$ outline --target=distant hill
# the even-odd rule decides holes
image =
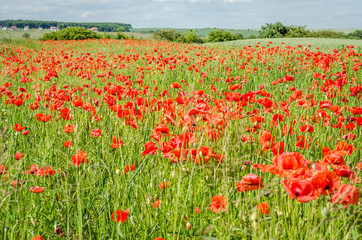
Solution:
[[[200,36],[201,37],[208,37],[208,36],[210,32],[219,29],[217,28],[135,28],[130,31],[137,33],[141,33],[145,34],[150,33],[154,33],[155,31],[162,30],[173,29],[177,32],[182,34],[190,30],[194,30],[196,35]],[[254,29],[222,29],[228,31],[234,34],[240,33],[241,34],[245,37],[250,37],[248,36],[253,35],[257,36],[258,34],[258,30]]]
[[[49,29],[51,27],[55,27],[59,29],[63,29],[67,27],[83,27],[87,29],[90,28],[97,27],[98,31],[107,32],[117,32],[121,26],[126,32],[129,32],[132,28],[131,24],[120,23],[100,22],[63,22],[53,21],[31,20],[24,20],[18,19],[20,20],[0,20],[0,25],[8,27],[12,26],[16,26],[18,28],[24,28],[24,26],[29,26],[30,29],[37,28]]]

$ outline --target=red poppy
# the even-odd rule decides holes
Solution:
[[[314,130],[313,126],[306,124],[308,125],[303,125],[300,127],[300,131],[303,132],[308,131],[306,132],[313,133],[314,131]]]
[[[331,199],[331,202],[335,204],[340,203],[344,206],[348,206],[348,204],[354,205],[358,204],[360,196],[360,193],[358,188],[354,186],[346,184],[342,184],[338,189]]]
[[[40,113],[36,115],[35,118],[39,121],[45,122],[49,121],[52,117],[51,115],[45,115],[42,113]]]
[[[307,202],[318,198],[319,194],[318,190],[314,188],[312,184],[308,181],[303,179],[295,178],[291,178],[293,179],[285,179],[282,183],[283,187],[284,187],[288,194],[290,199],[292,199],[297,198],[298,202]]]
[[[331,154],[324,156],[320,161],[321,164],[326,164],[331,165],[332,168],[335,168],[339,166],[344,166],[345,164],[344,158],[342,156],[335,154]]]
[[[72,141],[70,140],[68,140],[64,142],[63,146],[66,148],[68,148],[72,146]]]
[[[181,84],[177,82],[175,82],[171,84],[171,88],[176,88],[174,89],[181,88]]]
[[[275,142],[277,143],[273,143],[271,147],[271,151],[274,155],[278,155],[283,153],[284,151],[285,146],[284,142]]]
[[[119,148],[124,145],[124,142],[123,141],[118,138],[120,137],[113,137],[112,140],[111,149],[115,148]]]
[[[255,190],[260,189],[262,189],[264,185],[262,181],[262,177],[258,177],[257,175],[253,174],[249,174],[247,175],[242,177],[242,181],[238,182],[236,185],[237,189],[239,192]]]
[[[164,189],[170,187],[171,186],[171,182],[169,181],[165,181],[167,182],[160,182],[159,185],[160,189]]]
[[[17,153],[13,154],[13,158],[16,158],[14,159],[19,160],[24,157],[24,154],[23,153],[15,152]]]
[[[46,176],[44,177],[48,176],[53,175],[55,174],[55,170],[51,167],[43,167],[41,168],[35,172],[34,171],[34,175],[41,176]]]
[[[269,209],[269,207],[267,203],[266,202],[262,202],[262,203],[257,204],[257,206],[261,214],[270,214]]]
[[[283,154],[277,155],[273,157],[273,163],[274,164],[269,167],[269,171],[273,174],[279,175],[279,176],[283,177],[292,176],[294,173],[299,172],[306,169],[307,167],[307,162],[303,155],[298,152],[284,152]]]
[[[13,180],[11,183],[11,185],[15,187],[20,186],[21,186],[21,182],[24,180],[19,179],[21,180]]]
[[[265,130],[260,134],[259,139],[259,143],[263,146],[263,150],[266,150],[270,148],[272,144],[275,140],[275,136],[268,130]]]
[[[39,108],[39,105],[36,101],[35,103],[33,103],[30,105],[30,109],[33,110],[35,110]]]
[[[226,212],[227,201],[226,197],[225,197],[221,195],[217,195],[213,197],[212,196],[211,203],[209,206],[209,209],[215,213]]]
[[[44,240],[44,238],[42,236],[38,235],[36,236],[35,236],[31,239],[34,240]]]
[[[130,169],[129,164],[127,164],[124,170],[124,173],[128,173]],[[135,164],[131,165],[131,171],[134,171],[135,169]]]
[[[26,128],[26,126],[22,126],[22,124],[18,123],[20,124],[15,124],[14,129],[17,131],[21,131]]]
[[[22,135],[26,136],[24,135],[29,135],[30,132],[27,130],[26,130],[22,132]]]
[[[29,191],[35,193],[41,193],[46,189],[44,187],[34,186],[30,188]]]
[[[272,125],[275,127],[277,127],[282,120],[283,122],[285,118],[284,115],[280,114],[275,114],[274,116],[273,114],[272,121]]]
[[[125,222],[128,217],[129,213],[129,210],[127,209],[124,211],[120,210],[116,210],[116,211],[112,213],[111,218],[114,221],[123,223],[124,222]]]
[[[93,129],[90,135],[93,137],[97,137],[101,136],[102,131],[100,130],[102,129]]]
[[[74,126],[73,126],[69,124],[65,126],[63,126],[63,129],[64,133],[72,133],[74,130]]]
[[[165,239],[160,237],[156,237],[156,238],[153,239],[155,240],[167,240]]]
[[[155,143],[151,141],[149,141],[143,146],[145,146],[145,150],[143,151],[142,156],[152,154],[156,154],[158,149]]]
[[[308,135],[304,135],[306,136],[297,136],[297,140],[296,147],[302,149],[309,149],[311,146],[312,140],[310,136]]]
[[[86,152],[82,150],[78,150],[75,155],[74,154],[71,158],[72,161],[71,164],[78,167],[82,164],[80,163],[88,163],[89,161],[88,157],[87,159],[87,154]]]
[[[161,207],[161,205],[163,201],[161,200],[157,200],[152,203],[153,208],[157,208]]]

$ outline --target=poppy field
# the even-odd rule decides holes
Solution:
[[[351,45],[324,53],[314,46],[291,46],[271,42],[241,47],[188,45],[150,40],[101,40],[0,43],[0,239],[273,239],[361,239],[362,221],[360,200],[362,157],[362,52]]]

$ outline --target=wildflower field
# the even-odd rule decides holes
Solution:
[[[242,47],[213,45],[205,46],[186,45],[167,42],[126,40],[86,40],[75,41],[0,43],[0,239],[247,239],[362,239],[362,222],[360,197],[362,158],[362,51],[350,45],[321,53],[314,45],[292,46],[270,42]]]

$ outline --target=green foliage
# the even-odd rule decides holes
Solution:
[[[330,30],[322,30],[318,31],[311,31],[309,37],[316,38],[348,38],[348,37],[345,33],[341,32],[337,32]]]
[[[45,41],[46,40],[75,40],[94,39],[100,39],[101,37],[102,36],[90,30],[87,30],[81,27],[68,27],[68,28],[58,31],[44,34],[41,40]]]
[[[31,20],[23,20],[19,19],[21,20],[0,20],[0,25],[5,26],[17,26],[18,28],[22,28],[25,26],[29,26],[29,28],[37,28],[41,27],[45,29],[49,29],[52,25],[60,29],[63,29],[69,27],[82,27],[87,29],[89,28],[96,27],[100,30],[98,31],[107,32],[117,32],[121,26],[123,29],[123,31],[129,32],[132,28],[133,27],[129,24],[121,23],[105,23],[83,22],[63,22],[51,21]]]
[[[29,33],[25,33],[22,35],[24,39],[25,37],[26,39],[30,38],[30,34]]]
[[[286,37],[293,38],[302,38],[309,37],[310,35],[310,31],[305,29],[307,27],[305,26],[291,26],[289,29],[288,33],[284,36]]]
[[[116,39],[128,39],[128,37],[125,33],[121,32],[117,32],[116,37]]]
[[[362,30],[355,30],[355,31],[347,35],[351,38],[362,39]]]
[[[259,32],[259,37],[262,38],[281,38],[285,36],[289,32],[290,28],[291,27],[285,26],[279,22],[277,22],[273,24],[271,23],[266,23],[265,26],[262,26],[260,31]]]
[[[181,35],[181,34],[177,32],[173,29],[168,29],[170,30],[158,30],[154,32],[154,37],[159,40],[176,41],[176,39],[180,37]]]
[[[173,29],[169,29],[171,30],[158,30],[154,32],[154,37],[159,40],[163,40],[175,42],[184,43],[203,43],[203,41],[200,37],[196,35],[194,30],[190,30],[187,32],[182,34],[177,32]]]
[[[244,38],[242,34],[238,33],[237,34],[233,34],[227,31],[219,29],[220,30],[215,30],[210,32],[209,35],[208,41],[211,42],[222,42],[235,40],[242,39]]]
[[[184,43],[203,43],[203,41],[200,37],[196,35],[194,30],[191,30],[183,34],[176,39],[177,42]]]

